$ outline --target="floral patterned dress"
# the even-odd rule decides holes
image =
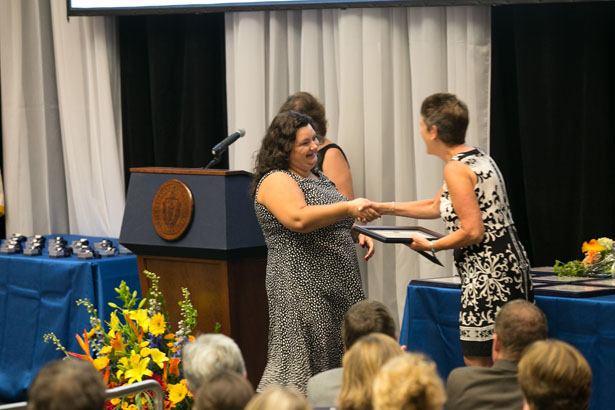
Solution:
[[[519,239],[511,214],[503,178],[494,160],[479,148],[455,155],[450,159],[466,163],[476,175],[477,182],[474,190],[478,201],[484,225],[484,237],[481,243],[454,250],[455,264],[461,279],[461,299],[459,319],[461,345],[464,356],[490,356],[492,343],[495,317],[500,307],[508,301],[521,298],[533,302],[533,289],[529,271],[529,262],[524,248]],[[447,186],[445,181],[440,204],[440,212],[449,234],[460,228],[460,223],[451,202]]]
[[[305,394],[309,377],[318,373],[341,366],[343,351],[341,327],[344,316],[351,305],[365,298],[363,291],[355,246],[351,234],[353,218],[345,218],[327,226],[308,233],[293,232],[283,226],[267,208],[255,200],[254,204],[257,218],[263,232],[268,250],[266,274],[266,288],[269,312],[269,331],[267,364],[257,390],[261,391],[272,385],[291,386]],[[318,180],[303,178],[287,171],[275,170],[263,176],[257,188],[257,194],[261,182],[274,172],[283,172],[291,176],[303,192],[307,205],[325,205],[347,200],[322,172],[317,172]]]

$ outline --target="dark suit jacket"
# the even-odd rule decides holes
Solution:
[[[517,362],[499,359],[490,368],[482,367],[463,367],[454,369],[449,375],[447,383],[447,410],[523,410],[523,396],[517,381]]]

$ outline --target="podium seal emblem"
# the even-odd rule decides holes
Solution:
[[[188,229],[192,221],[194,209],[194,203],[192,193],[188,186],[180,180],[172,179],[162,184],[156,193],[152,205],[152,220],[154,228],[158,235],[164,239],[170,241],[178,240]]]

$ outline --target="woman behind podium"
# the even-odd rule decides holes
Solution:
[[[510,209],[503,178],[495,162],[483,151],[465,144],[465,135],[469,120],[467,106],[454,95],[445,93],[437,93],[426,98],[421,105],[421,136],[425,143],[427,153],[438,157],[444,161],[444,183],[435,198],[405,203],[382,203],[375,206],[378,212],[420,219],[442,218],[449,234],[432,242],[416,236],[410,247],[418,251],[436,252],[445,249],[454,249],[455,263],[461,279],[461,307],[459,318],[461,348],[466,365],[490,366],[495,316],[501,306],[509,300],[522,299],[533,301],[532,283],[529,274],[529,262],[523,246],[519,240]]]
[[[334,183],[336,187],[346,198],[350,200],[354,199],[352,176],[347,158],[341,147],[329,140],[326,135],[327,131],[327,122],[324,106],[312,94],[302,91],[289,96],[285,103],[281,106],[279,112],[289,111],[290,110],[302,113],[311,117],[316,127],[317,135],[319,142],[319,146],[317,154],[317,168],[321,171]]]
[[[305,394],[308,379],[314,374],[340,366],[343,352],[341,330],[342,318],[350,306],[364,298],[356,254],[351,229],[355,218],[369,222],[380,215],[372,209],[358,209],[369,201],[361,198],[349,202],[322,172],[313,170],[317,160],[318,140],[310,117],[293,111],[277,114],[267,131],[256,159],[252,190],[257,218],[262,229],[268,250],[266,285],[269,308],[269,340],[267,365],[257,390],[261,391],[273,384],[293,387]],[[361,236],[358,243],[368,245],[368,259],[373,251],[373,242]]]

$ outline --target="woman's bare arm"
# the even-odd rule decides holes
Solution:
[[[307,233],[326,226],[346,217],[360,218],[366,221],[370,221],[380,216],[377,211],[370,208],[359,210],[362,204],[369,201],[361,198],[348,202],[344,201],[328,205],[319,205],[307,206],[303,193],[291,176],[282,172],[275,172],[262,181],[258,190],[257,201],[264,206],[277,218],[280,223],[290,230],[303,233]]]
[[[460,229],[433,242],[434,250],[452,249],[459,248],[482,242],[484,231],[484,226],[477,198],[474,189],[476,182],[476,176],[466,164],[458,161],[451,161],[444,167],[444,176],[448,189],[452,205],[459,220],[460,224]],[[430,242],[424,239],[416,237],[410,247],[415,250],[430,250]]]
[[[342,152],[338,149],[333,148],[327,151],[322,164],[322,171],[336,186],[339,192],[340,192],[350,200],[354,200],[354,195],[352,177],[349,166]]]
[[[379,203],[375,202],[371,202],[369,206],[373,207],[377,211],[382,215],[393,215],[419,219],[434,219],[440,217],[440,196],[442,192],[442,188],[434,198],[408,202],[383,202]]]

